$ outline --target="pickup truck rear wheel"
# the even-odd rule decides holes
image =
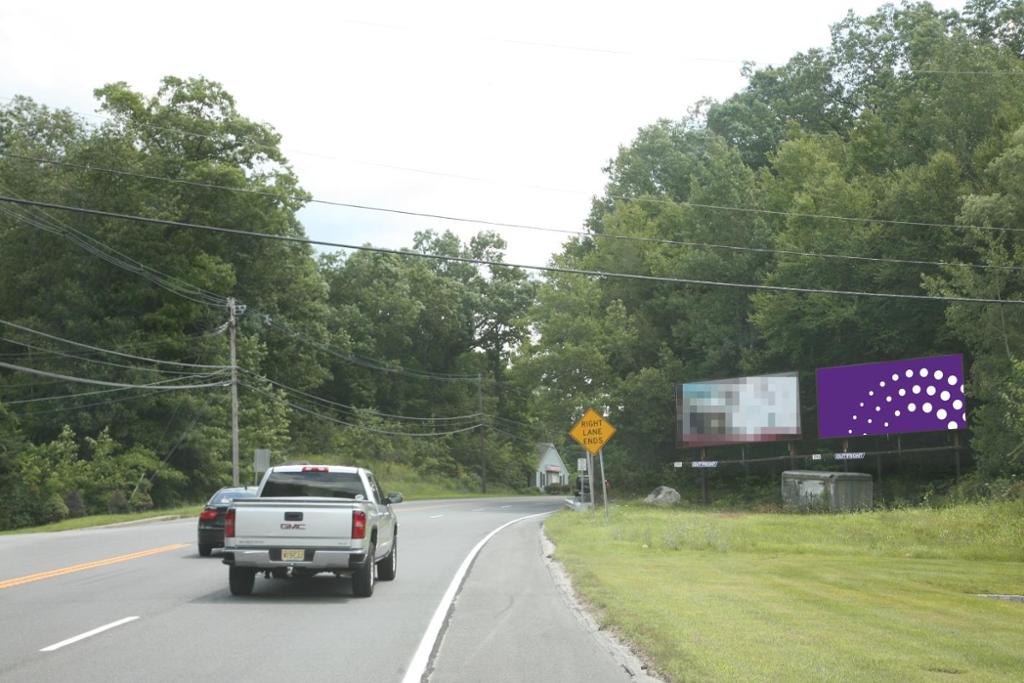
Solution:
[[[233,595],[240,596],[250,595],[253,590],[255,579],[256,570],[253,568],[245,567],[229,566],[229,583],[230,591]]]
[[[392,549],[388,556],[377,564],[377,572],[379,580],[389,581],[395,578],[397,570],[397,535],[392,542]]]
[[[375,545],[371,545],[368,550],[366,559],[363,564],[354,571],[352,579],[353,585],[353,592],[356,597],[368,597],[372,596],[375,582],[375,573],[376,565],[374,561],[375,549]]]

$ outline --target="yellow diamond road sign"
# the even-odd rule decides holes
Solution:
[[[569,434],[592,455],[596,455],[601,448],[609,441],[616,430],[610,423],[592,409],[588,409],[582,418],[574,425]]]

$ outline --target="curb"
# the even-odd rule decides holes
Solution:
[[[135,520],[114,523],[82,528],[91,528],[95,529],[104,528],[111,528],[131,526],[152,522],[164,521],[187,518],[185,515],[164,515]]]
[[[602,627],[577,593],[563,564],[554,558],[555,544],[548,538],[541,524],[540,533],[543,559],[558,589],[566,603],[577,619],[591,635],[627,673],[632,681],[639,683],[666,683],[665,679],[659,677],[656,671],[651,668],[640,653],[618,637],[613,629]]]

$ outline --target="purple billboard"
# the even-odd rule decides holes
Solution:
[[[819,437],[830,438],[962,429],[966,427],[966,415],[962,356],[958,354],[817,369],[816,374],[818,407]]]

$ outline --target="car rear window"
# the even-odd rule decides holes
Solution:
[[[358,496],[365,496],[365,491],[360,477],[356,473],[307,471],[305,472],[272,472],[264,485],[261,497],[324,497],[354,499]]]
[[[236,499],[251,498],[255,497],[256,493],[255,491],[227,491],[225,492],[219,492],[210,500],[209,505],[225,505],[229,504]]]

